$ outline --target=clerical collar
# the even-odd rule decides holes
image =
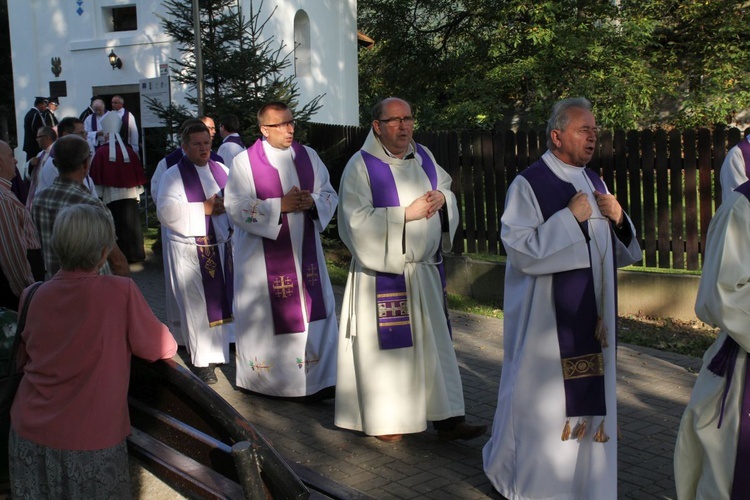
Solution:
[[[411,142],[408,146],[407,152],[406,153],[403,158],[399,158],[388,150],[381,142],[381,145],[383,149],[387,156],[391,157],[391,158],[403,160],[413,159],[414,157],[414,151]]]

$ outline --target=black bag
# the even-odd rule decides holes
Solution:
[[[7,483],[9,478],[8,438],[10,429],[10,411],[14,398],[23,375],[17,368],[16,361],[17,354],[21,339],[21,335],[25,326],[27,312],[32,298],[38,288],[42,283],[37,281],[29,289],[17,322],[15,337],[8,353],[8,360],[5,371],[0,374],[0,483]]]

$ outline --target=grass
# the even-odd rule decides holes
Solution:
[[[684,321],[672,318],[655,318],[639,315],[624,315],[619,318],[618,338],[620,342],[683,354],[700,358],[716,338],[718,330],[699,321]],[[341,286],[345,285],[351,256],[345,246],[335,239],[323,239],[331,282]],[[448,294],[449,309],[501,319],[503,318],[503,311],[498,305],[455,294]],[[504,261],[504,257],[475,254],[464,254],[481,260],[496,262]],[[676,273],[674,270],[655,269],[630,266],[625,269],[652,272]],[[696,274],[692,271],[683,271],[682,274]]]

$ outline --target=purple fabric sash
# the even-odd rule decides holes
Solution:
[[[232,135],[226,137],[223,142],[232,143],[236,144],[244,148],[246,147],[244,143],[238,135]]]
[[[305,321],[300,305],[300,285],[297,272],[287,214],[282,214],[281,229],[276,239],[263,238],[264,254],[275,334],[302,333],[306,328]],[[307,314],[310,322],[326,319],[326,310],[320,274],[318,248],[315,237],[315,225],[310,216],[304,216],[303,245],[301,257],[301,269]],[[270,163],[263,148],[262,140],[258,139],[247,151],[254,180],[256,194],[259,199],[279,198],[285,196],[278,171]],[[314,172],[311,161],[306,149],[295,141],[292,145],[295,154],[295,165],[300,183],[300,189],[314,191]]]
[[[737,145],[742,153],[745,165],[745,169],[746,177],[750,178],[750,143],[747,139],[747,137],[743,137]]]
[[[566,400],[566,413],[568,417],[599,415],[606,415],[603,356],[600,342],[594,336],[598,315],[592,269],[588,267],[553,274],[553,294],[559,346],[560,350]],[[520,173],[531,185],[545,221],[558,211],[566,207],[571,198],[577,193],[573,184],[560,180],[541,159]],[[586,173],[594,186],[599,192],[606,192],[601,180],[593,171],[586,169]],[[588,242],[588,223],[578,223]]]
[[[131,116],[130,112],[125,109],[122,118],[122,123],[120,131],[120,135],[125,145],[129,145],[132,146],[129,141],[130,141],[129,128],[129,123]]]
[[[211,216],[206,215],[206,237],[195,237],[198,259],[200,264],[203,290],[206,303],[208,321],[210,327],[216,326],[232,322],[233,278],[233,267],[231,245],[230,241],[224,244],[224,266],[222,267],[216,236]],[[190,203],[204,202],[206,198],[200,178],[195,166],[184,156],[177,164],[184,186],[187,199]],[[214,179],[223,191],[227,178],[226,172],[215,162],[209,161],[208,167]]]
[[[739,429],[731,495],[731,500],[738,500],[750,498],[750,477],[747,473],[747,466],[750,462],[750,393],[748,389],[750,382],[750,357],[746,361],[742,401],[740,410]],[[717,428],[720,428],[723,420],[726,400],[731,384],[737,356],[740,346],[731,336],[727,335],[726,339],[709,364],[707,369],[716,375],[726,377],[719,417]],[[750,181],[742,184],[735,189],[746,197],[750,203]],[[747,145],[748,156],[745,156],[746,165],[750,165],[750,144],[743,137],[742,142]],[[745,151],[741,146],[744,155]]]
[[[410,324],[407,289],[404,274],[376,272],[376,304],[378,315],[378,332],[380,348],[384,350],[411,347],[413,343]],[[389,164],[361,149],[361,154],[368,172],[373,199],[373,206],[379,208],[401,206],[395,181]],[[417,143],[417,151],[422,159],[422,167],[429,180],[433,190],[437,188],[437,170],[431,159],[422,146]],[[441,259],[439,269],[444,291],[445,289],[445,274]],[[447,314],[447,307],[444,307],[449,333],[451,332],[451,326]]]

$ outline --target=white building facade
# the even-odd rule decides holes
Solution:
[[[125,107],[140,116],[140,81],[170,74],[169,60],[180,56],[175,43],[163,32],[159,16],[168,17],[161,0],[8,0],[18,142],[23,144],[23,117],[32,106],[35,96],[59,96],[60,105],[55,114],[59,119],[66,116],[78,116],[89,104],[92,95],[108,96],[119,94],[125,96]],[[273,37],[275,46],[282,42],[290,49],[296,48],[286,72],[295,76],[300,92],[300,104],[306,103],[316,96],[323,94],[322,107],[311,119],[318,123],[358,125],[356,0],[263,0],[261,20],[273,14],[261,33],[265,37]],[[186,89],[171,81],[171,101],[185,105]],[[250,10],[250,0],[236,0],[247,20]],[[120,60],[122,68],[113,68],[108,57],[113,51]],[[252,6],[257,10],[262,2],[255,0]],[[257,110],[247,110],[254,115]]]

